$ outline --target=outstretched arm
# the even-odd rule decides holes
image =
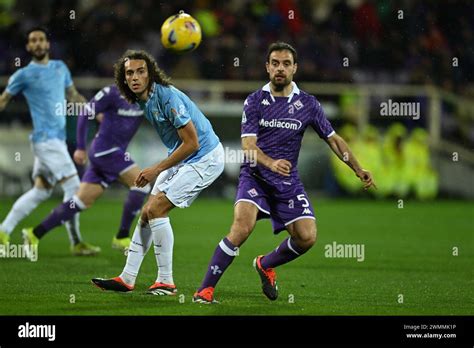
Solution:
[[[326,139],[326,141],[332,150],[339,158],[341,160],[349,166],[360,180],[364,182],[364,189],[368,189],[372,186],[376,188],[376,185],[374,181],[370,172],[361,168],[360,164],[343,138],[337,134],[335,134],[330,137]]]
[[[4,110],[7,104],[8,104],[12,97],[12,95],[11,95],[5,90],[0,96],[0,112]]]

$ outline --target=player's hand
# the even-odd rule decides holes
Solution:
[[[376,189],[377,189],[377,187],[374,180],[373,179],[372,175],[369,171],[362,169],[360,171],[356,172],[356,174],[364,184],[364,190],[366,190],[372,186]]]
[[[143,187],[155,180],[157,176],[158,176],[160,172],[155,165],[147,168],[143,169],[138,176],[135,181],[135,185],[138,187]]]
[[[77,165],[85,165],[87,161],[87,155],[85,150],[76,149],[73,155],[73,158]]]
[[[279,160],[274,160],[271,164],[270,169],[274,172],[284,176],[290,176],[290,173],[292,165],[291,162],[288,161],[284,159],[277,159]]]

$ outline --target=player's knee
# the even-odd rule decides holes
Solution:
[[[157,218],[167,217],[170,209],[169,210],[169,205],[164,194],[161,194],[156,197],[153,201],[148,203],[146,207],[144,209],[148,220],[154,219]]]
[[[251,233],[253,229],[253,225],[247,221],[240,219],[236,219],[233,223],[231,227],[231,231],[228,237],[234,245],[239,246],[243,243],[244,243]]]
[[[299,233],[296,239],[296,242],[300,248],[304,249],[305,251],[310,249],[316,242],[317,236],[316,226],[312,227],[304,230]]]

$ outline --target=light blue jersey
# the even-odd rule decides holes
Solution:
[[[25,97],[29,106],[33,124],[33,131],[31,138],[33,142],[43,142],[50,139],[58,139],[65,140],[65,125],[66,121],[63,107],[58,107],[59,105],[63,106],[65,101],[65,89],[69,87],[73,84],[70,71],[64,62],[60,60],[49,60],[48,64],[39,64],[32,61],[25,67],[18,70],[10,77],[6,90],[7,94],[16,95],[21,92]]]
[[[216,147],[220,141],[213,129],[211,124],[190,98],[182,92],[173,86],[164,86],[153,82],[152,91],[149,98],[146,102],[139,102],[140,107],[144,110],[144,115],[153,126],[164,144],[168,149],[168,155],[174,152],[182,142],[178,134],[177,129],[182,127],[192,120],[197,133],[200,146],[198,150],[182,162],[187,163],[193,163],[198,161]]]

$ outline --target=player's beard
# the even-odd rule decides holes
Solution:
[[[40,61],[44,59],[49,53],[49,50],[47,49],[43,49],[45,50],[40,50],[32,51],[32,53],[31,54],[34,59]]]
[[[277,82],[276,77],[274,77],[271,81],[274,89],[276,92],[280,92],[284,90],[284,88],[290,84],[291,82],[292,81],[288,78],[286,78],[281,82]]]

